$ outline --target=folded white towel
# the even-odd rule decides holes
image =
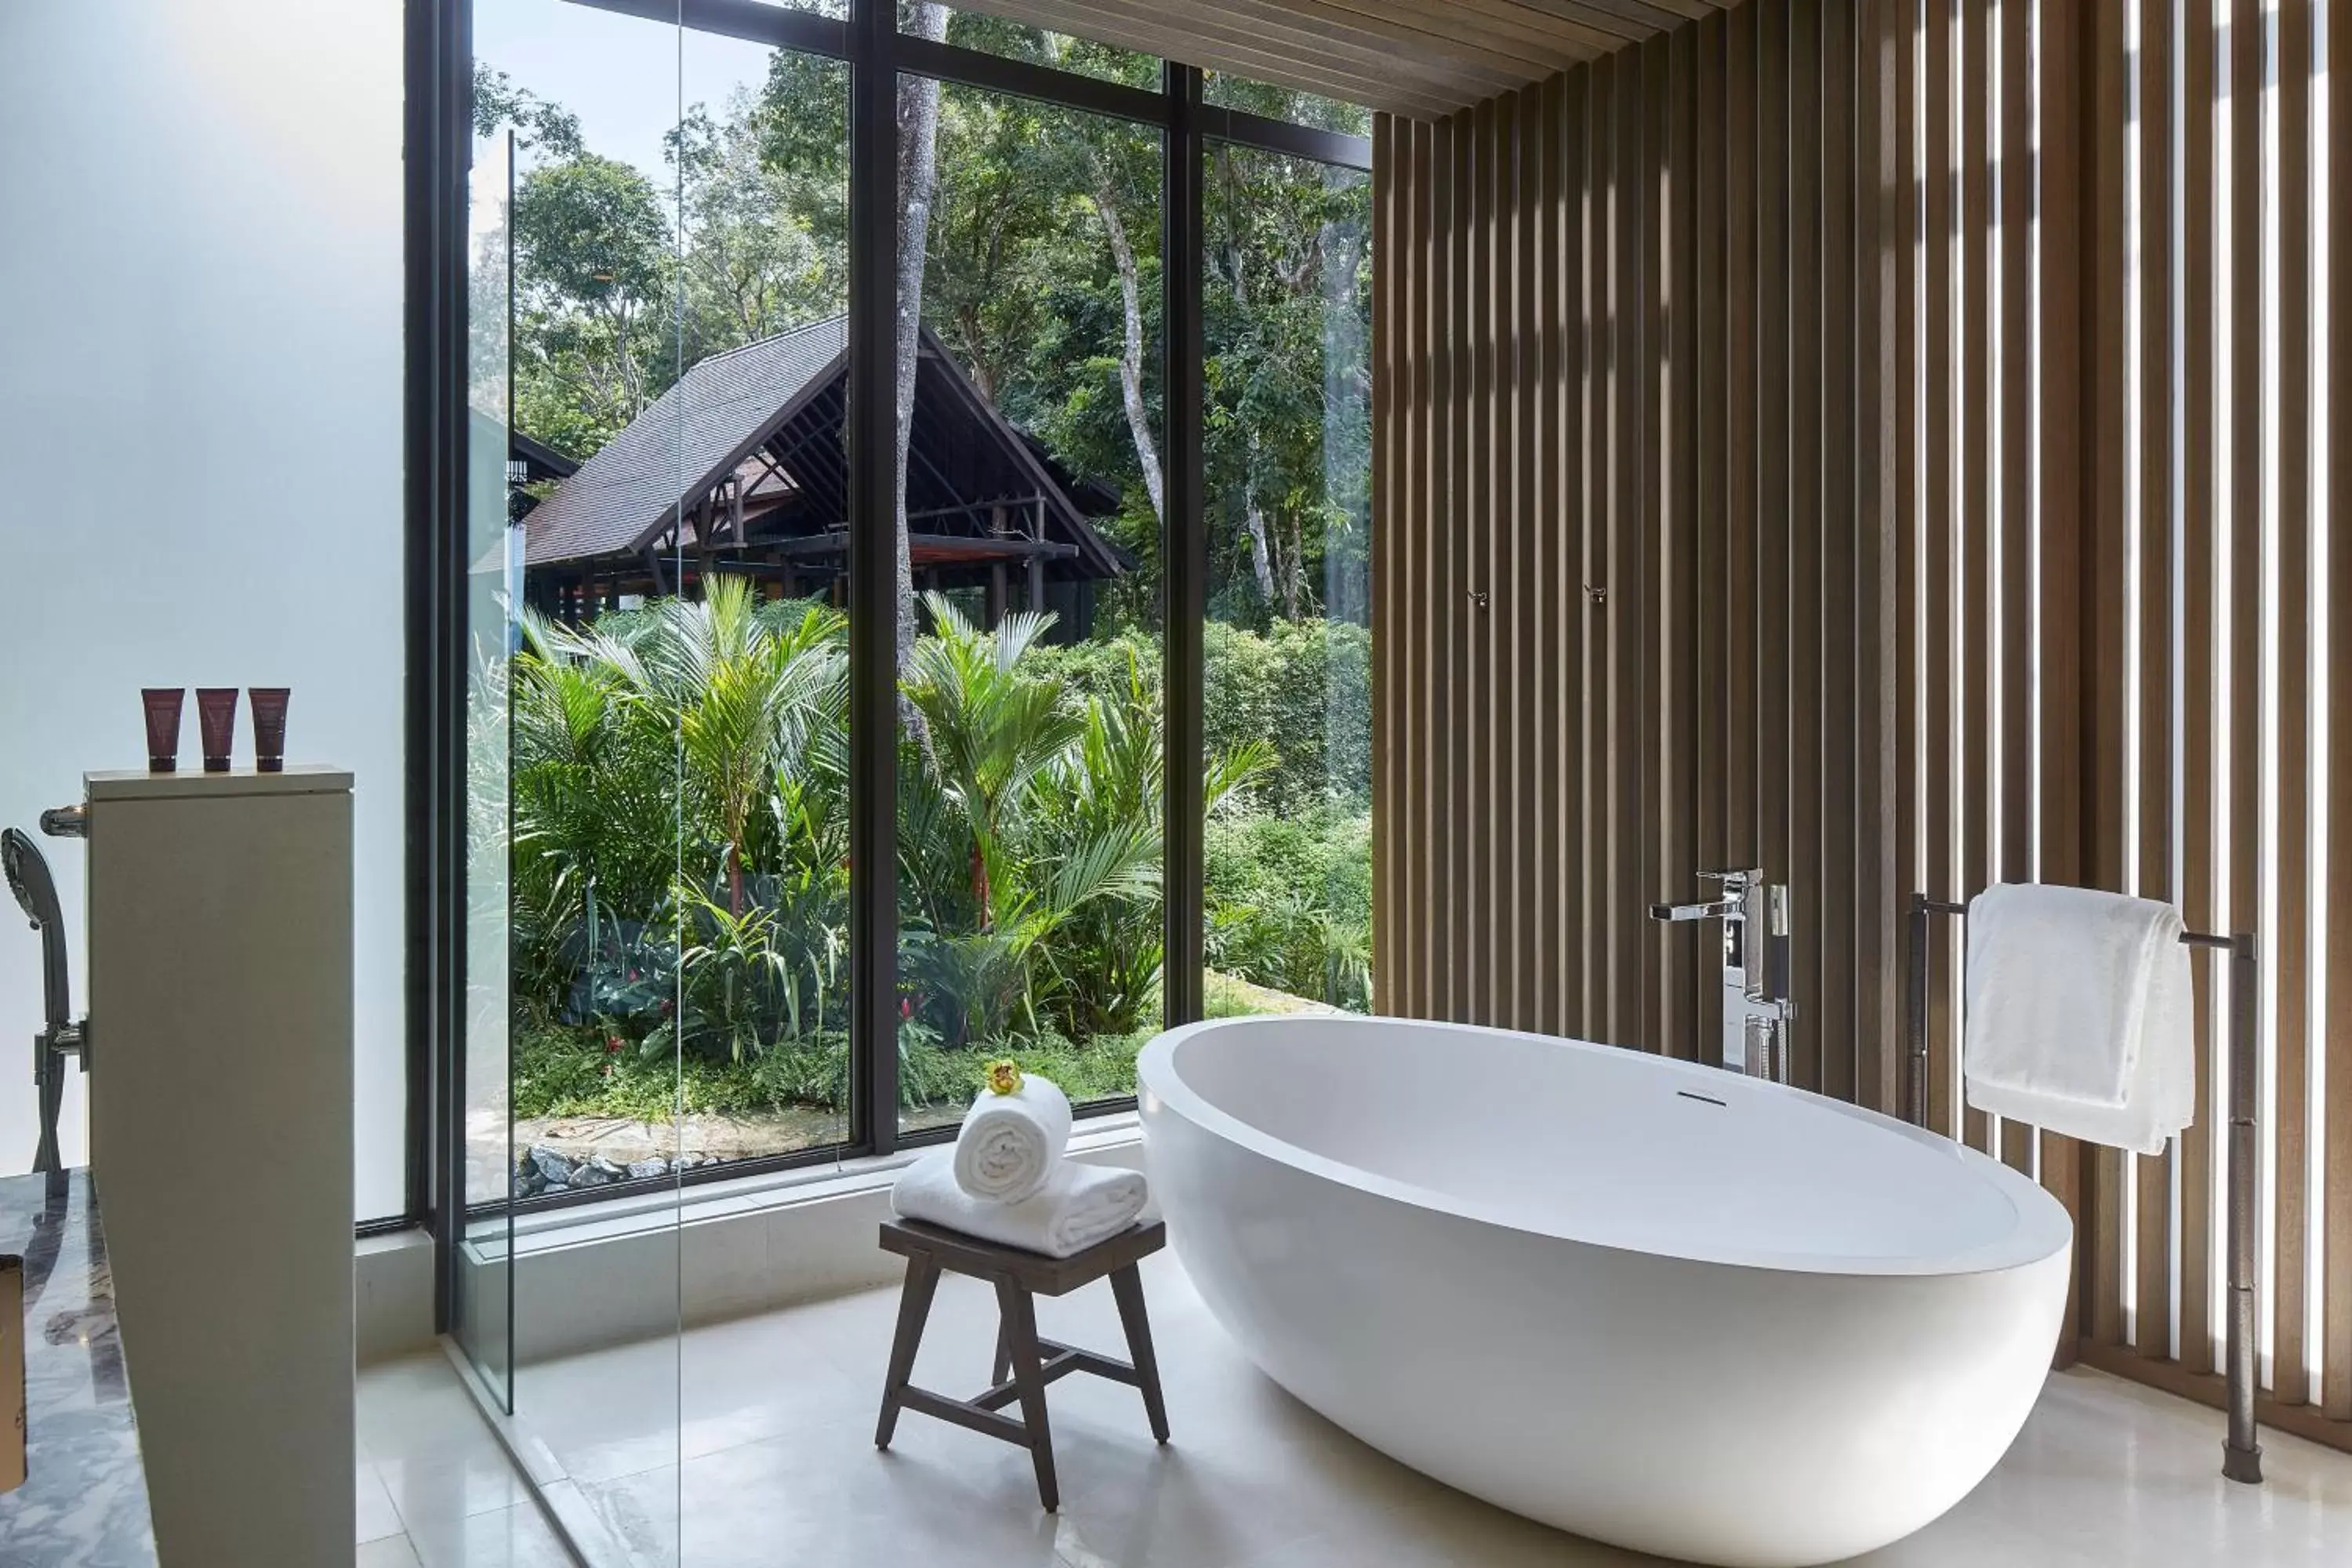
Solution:
[[[966,1114],[954,1147],[954,1178],[962,1190],[975,1198],[1015,1204],[1040,1191],[1057,1167],[1073,1126],[1072,1110],[1065,1093],[1048,1079],[1024,1074],[1018,1091],[1002,1096],[983,1088]]]
[[[1964,1063],[1968,1102],[1977,1109],[2089,1142],[2155,1154],[2195,1117],[2193,994],[2179,913],[2168,904],[2079,888],[1996,884],[1973,900],[1969,909]]]
[[[924,1155],[903,1170],[892,1190],[892,1207],[897,1215],[1056,1258],[1066,1258],[1128,1228],[1142,1212],[1149,1194],[1143,1174],[1125,1169],[1062,1163],[1039,1192],[1016,1204],[976,1199],[958,1184],[946,1150]]]

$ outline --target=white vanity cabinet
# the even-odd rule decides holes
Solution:
[[[332,768],[290,765],[283,772],[87,774],[89,1110],[92,1173],[103,1205],[127,1373],[137,1412],[159,1555],[163,1567],[350,1563],[354,1535],[352,1127],[352,775]]]

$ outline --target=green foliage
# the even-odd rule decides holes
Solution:
[[[1050,618],[1013,615],[992,633],[974,628],[943,596],[929,596],[935,634],[918,640],[904,691],[925,721],[929,743],[912,768],[929,790],[909,790],[902,764],[901,865],[907,918],[914,928],[904,944],[912,1005],[948,1044],[965,1045],[1014,1026],[1086,1036],[1139,1028],[1155,1009],[1160,964],[1160,723],[1141,659],[1129,657],[1125,694],[1115,700],[1069,689],[1049,663],[1032,663]]]
[[[1329,802],[1368,812],[1370,797],[1370,637],[1367,626],[1314,618],[1301,623],[1278,622],[1260,632],[1213,620],[1204,630],[1205,735],[1211,754],[1231,754],[1255,742],[1272,749],[1268,764],[1247,784],[1247,799],[1255,809],[1288,814]],[[1075,693],[1113,703],[1131,701],[1130,673],[1139,676],[1144,703],[1160,703],[1160,650],[1157,637],[1127,631],[1076,645],[1038,647],[1028,658]]]
[[[577,158],[585,152],[578,116],[515,85],[506,74],[478,59],[474,67],[472,99],[476,137],[488,139],[503,126],[512,128],[518,151],[537,151],[556,158]]]
[[[662,1123],[679,1114],[755,1115],[801,1109],[846,1115],[853,1091],[847,1037],[837,1030],[779,1044],[746,1064],[644,1057],[619,1037],[584,1027],[519,1031],[512,1059],[514,1115],[522,1119],[598,1115]],[[1003,1057],[1058,1084],[1076,1103],[1132,1094],[1135,1060],[1151,1031],[1097,1037],[1079,1047],[1057,1036],[1010,1037],[985,1041],[978,1051],[945,1048],[918,1029],[902,1030],[899,1055],[901,1110],[958,1108],[979,1089],[983,1062]]]
[[[1371,864],[1370,813],[1325,805],[1293,816],[1233,812],[1213,815],[1207,825],[1204,855],[1207,956],[1211,966],[1285,992],[1357,1010],[1369,1010],[1370,995]]]
[[[516,270],[514,342],[517,416],[521,426],[564,450],[589,453],[611,438],[674,378],[675,352],[666,355],[661,310],[674,271],[673,223],[646,174],[626,163],[585,152],[530,167],[518,177],[510,216]]]
[[[588,1115],[666,1122],[679,1114],[760,1111],[782,1109],[793,1101],[765,1091],[751,1067],[695,1060],[685,1066],[667,1057],[644,1055],[623,1036],[597,1028],[519,1029],[510,1061],[513,1114],[519,1118]]]
[[[764,100],[740,87],[718,117],[703,105],[693,106],[668,138],[670,155],[679,172],[688,246],[683,258],[680,363],[687,364],[845,309],[846,173],[829,147],[817,146],[809,110],[845,100],[847,70],[840,62],[797,56],[792,73],[796,88],[814,93],[815,104],[795,104],[791,118],[766,109]]]
[[[1212,751],[1265,738],[1277,751],[1273,765],[1253,785],[1253,801],[1261,809],[1285,816],[1329,803],[1368,812],[1370,799],[1370,629],[1344,622],[1318,619],[1297,623],[1276,622],[1263,634],[1213,621],[1205,629],[1205,733]]]
[[[671,1052],[751,1067],[778,1046],[823,1039],[845,1021],[847,895],[845,622],[817,604],[760,604],[740,581],[719,577],[700,603],[671,599],[576,630],[526,621],[527,647],[515,658],[513,775],[518,1015],[528,1023],[601,1027],[646,1058]],[[919,1040],[951,1050],[1010,1037],[1087,1040],[1148,1028],[1158,1015],[1162,766],[1157,650],[1138,639],[1082,654],[1042,646],[1049,617],[1016,616],[984,632],[935,595],[902,686],[924,740],[901,747],[899,844],[906,1008]],[[1263,742],[1221,751],[1207,780],[1212,803],[1248,791],[1274,757]]]
[[[1207,279],[1204,288],[1204,483],[1211,547],[1211,616],[1253,626],[1328,614],[1344,620],[1367,620],[1370,428],[1369,321],[1370,271],[1368,181],[1362,174],[1256,150],[1220,144],[1211,152],[1204,205]]]

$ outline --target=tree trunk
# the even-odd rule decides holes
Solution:
[[[896,282],[896,506],[894,559],[897,613],[896,637],[899,668],[905,670],[917,632],[907,501],[908,462],[920,342],[920,317],[931,205],[936,184],[940,84],[935,79],[908,75],[900,78],[898,102],[900,138],[898,190],[900,220]],[[947,8],[926,2],[914,7],[913,34],[937,43],[946,37]]]
[[[1098,154],[1089,154],[1095,179],[1094,203],[1108,237],[1120,280],[1124,323],[1120,372],[1124,405],[1143,477],[1156,519],[1164,517],[1162,472],[1143,394],[1143,336],[1138,267],[1133,248],[1117,210],[1108,172]]]
[[[1275,573],[1265,515],[1255,481],[1259,439],[1254,428],[1248,437],[1242,479],[1245,526],[1250,544],[1253,574],[1261,600],[1271,611],[1276,602]],[[1225,189],[1224,209],[1227,220],[1226,258],[1238,319],[1246,321],[1250,306],[1245,257],[1234,226],[1234,216],[1240,207],[1239,183],[1235,180],[1229,149],[1220,144],[1216,152],[1219,177]]]
[[[1286,618],[1295,622],[1301,618],[1303,579],[1303,537],[1297,510],[1290,512],[1286,558],[1283,573]]]
[[[1254,434],[1249,439],[1249,452],[1243,481],[1245,501],[1245,522],[1250,542],[1253,572],[1262,601],[1271,609],[1276,602],[1276,584],[1265,521],[1255,482],[1255,472],[1257,440]]]

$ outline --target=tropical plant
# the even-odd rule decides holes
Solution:
[[[996,926],[997,892],[1012,874],[1005,835],[1020,830],[1035,783],[1077,741],[1084,721],[1065,704],[1060,682],[1025,674],[1018,668],[1023,655],[1054,622],[1051,614],[1024,612],[1005,616],[993,632],[980,632],[946,596],[933,593],[923,599],[937,632],[917,644],[903,687],[908,701],[924,720],[928,734],[927,772],[956,811],[969,841],[968,883],[978,925],[983,931]]]
[[[992,1037],[1017,1020],[1031,1031],[1049,1026],[1082,1038],[1103,1029],[1132,1029],[1156,1002],[1159,965],[1160,737],[1156,708],[1136,671],[1126,705],[1073,693],[1045,668],[1025,662],[1052,617],[1011,616],[992,632],[980,631],[943,595],[925,600],[935,630],[917,646],[905,691],[927,722],[929,743],[913,773],[931,789],[902,792],[902,854],[912,886],[929,890],[917,908],[922,922],[905,942],[915,1002],[945,1039],[961,1045]],[[940,871],[961,869],[961,899],[944,897]]]

